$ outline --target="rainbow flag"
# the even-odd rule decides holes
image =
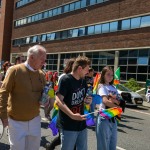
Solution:
[[[56,126],[57,121],[58,109],[59,109],[57,105],[55,104],[57,103],[54,103],[53,114],[52,115],[52,119],[49,125],[49,127],[52,131],[53,136],[57,135],[58,133],[58,128]]]
[[[122,112],[122,108],[112,107],[114,108],[111,108],[100,110],[100,112],[99,112],[101,116],[105,118],[106,119],[111,119],[111,118],[116,116],[120,116]]]
[[[100,77],[101,79],[101,74],[99,73],[97,73],[94,79],[93,86],[93,94],[96,94],[97,88],[99,83]]]
[[[94,115],[88,113],[90,113],[90,105],[86,104],[84,106],[84,114],[88,114],[90,114],[86,116],[87,120],[86,118],[86,122],[87,126],[91,126],[95,125],[94,116]]]

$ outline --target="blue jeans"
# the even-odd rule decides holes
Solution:
[[[61,150],[73,150],[75,145],[76,145],[77,150],[87,150],[87,129],[85,129],[81,131],[72,131],[62,130],[61,128],[60,132],[61,142]]]
[[[111,121],[104,119],[101,118],[99,114],[98,113],[96,124],[96,129],[97,145],[97,150],[116,150],[117,140],[117,123],[115,118],[115,123],[114,123]]]

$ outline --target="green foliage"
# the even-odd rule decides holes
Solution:
[[[135,92],[135,91],[140,90],[140,87],[138,83],[137,84],[137,80],[136,82],[134,78],[130,78],[127,83],[123,84],[124,86]]]

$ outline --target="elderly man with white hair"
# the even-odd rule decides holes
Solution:
[[[45,80],[44,75],[41,69],[45,62],[46,58],[46,50],[43,46],[37,45],[34,46],[28,49],[27,56],[27,61],[24,63],[16,65],[11,69],[8,75],[4,80],[1,87],[0,92],[0,117],[2,120],[5,127],[8,125],[9,135],[10,149],[13,150],[38,150],[40,146],[41,132],[40,115],[40,108],[39,99],[40,101],[42,91],[45,85]]]

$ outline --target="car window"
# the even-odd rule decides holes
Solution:
[[[132,91],[120,84],[118,84],[117,86],[117,90],[118,89],[121,91],[131,92]]]

